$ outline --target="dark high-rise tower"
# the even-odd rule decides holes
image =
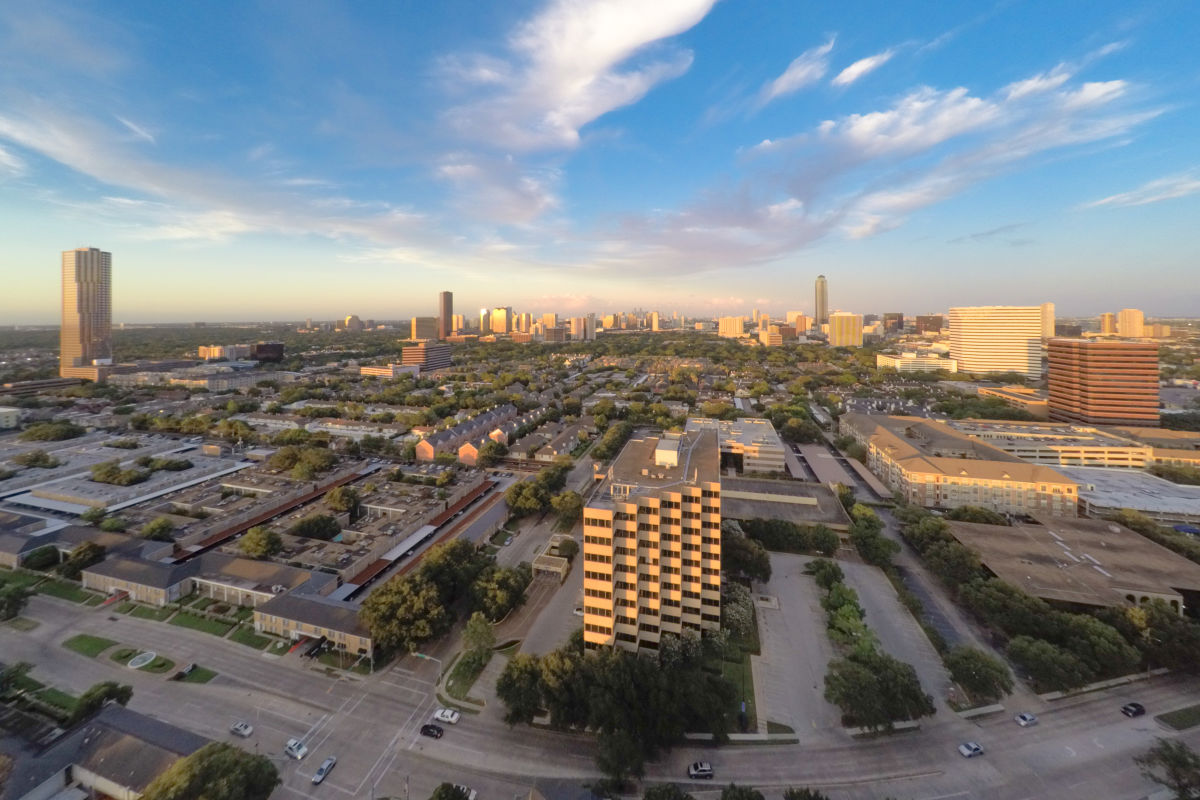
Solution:
[[[79,369],[110,363],[113,357],[111,339],[111,253],[94,248],[80,248],[62,252],[62,320],[60,338],[60,377],[94,377],[90,371]]]
[[[815,299],[814,310],[815,324],[818,326],[829,323],[828,298],[828,290],[826,277],[820,274],[815,281]]]
[[[451,291],[444,291],[439,294],[438,338],[443,340],[449,337],[453,331],[453,296]]]

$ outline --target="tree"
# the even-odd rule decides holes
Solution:
[[[1027,673],[1038,688],[1044,691],[1065,691],[1081,687],[1093,680],[1095,675],[1076,655],[1048,641],[1027,636],[1017,636],[1010,641],[1007,650],[1009,658]]]
[[[846,723],[874,730],[890,729],[894,722],[913,719],[933,714],[936,710],[930,696],[924,693],[912,666],[879,651],[858,651],[846,658],[831,661],[825,680],[825,698],[841,708]]]
[[[482,569],[470,587],[470,593],[474,607],[480,611],[490,620],[499,621],[524,602],[526,590],[533,577],[530,566],[526,563],[515,568],[503,567],[491,564]]]
[[[333,510],[345,513],[349,513],[351,521],[355,520],[359,513],[361,498],[356,489],[346,486],[337,486],[329,491],[325,497],[325,504]]]
[[[731,783],[723,789],[720,796],[720,800],[764,800],[762,793],[752,787],[741,786]]]
[[[965,505],[954,508],[947,513],[945,518],[953,520],[994,525],[1009,525],[1008,519],[1003,515],[993,510],[977,506]]]
[[[329,541],[341,533],[341,526],[334,517],[326,514],[314,514],[306,517],[293,524],[287,531],[289,535]]]
[[[103,560],[106,554],[106,548],[94,542],[85,542],[74,548],[66,560],[59,565],[58,570],[61,575],[70,580],[79,580],[83,569]]]
[[[557,513],[560,527],[567,530],[574,525],[582,516],[583,500],[579,493],[572,490],[565,490],[551,497],[551,505]]]
[[[38,422],[30,425],[18,438],[22,441],[59,441],[81,436],[85,433],[86,429],[68,422]]]
[[[58,549],[53,545],[45,545],[30,552],[22,561],[22,566],[31,570],[45,570],[58,564],[60,560],[60,554]]]
[[[175,530],[175,526],[170,519],[164,516],[160,516],[143,526],[141,530],[141,536],[146,539],[156,541],[173,541],[172,535]]]
[[[360,608],[360,617],[380,646],[412,652],[421,644],[445,633],[450,627],[452,620],[435,585],[418,575],[391,580],[370,594]]]
[[[668,783],[647,787],[643,795],[643,800],[694,800],[693,796],[674,783]]]
[[[10,620],[16,617],[24,610],[29,598],[34,592],[29,588],[18,583],[12,583],[0,586],[0,621]]]
[[[769,553],[761,543],[743,536],[723,533],[721,551],[722,569],[735,578],[765,582],[769,581],[772,573]]]
[[[832,556],[840,546],[840,539],[835,531],[823,525],[816,525],[811,532],[811,549],[825,556]]]
[[[228,743],[212,742],[176,762],[151,782],[142,795],[143,800],[266,800],[281,781],[276,767],[267,756],[252,754]]]
[[[253,526],[241,538],[239,545],[243,553],[252,558],[261,559],[268,558],[279,553],[283,548],[283,540],[279,534],[262,526]]]
[[[1158,738],[1153,746],[1143,755],[1133,758],[1143,776],[1170,789],[1175,795],[1176,800],[1200,800],[1200,754],[1196,753],[1183,741]]]
[[[463,637],[465,651],[463,658],[476,665],[481,665],[487,662],[495,645],[495,633],[491,622],[480,612],[476,611],[468,620],[464,628]]]
[[[973,698],[982,703],[995,702],[1012,691],[1014,683],[1011,674],[1003,662],[980,650],[960,645],[948,652],[945,657],[945,663],[953,681],[963,687]]]
[[[783,793],[784,800],[829,800],[828,796],[819,791],[807,788],[790,788]]]
[[[99,525],[99,530],[107,532],[125,532],[127,524],[123,518],[118,516],[113,516],[104,518]]]
[[[739,583],[729,583],[725,588],[721,609],[722,615],[722,628],[729,631],[732,636],[743,639],[748,637],[754,632],[755,620],[753,602],[749,589]]]
[[[837,563],[827,559],[814,559],[806,565],[805,572],[813,576],[816,582],[823,590],[828,591],[836,584],[841,583],[844,579],[844,573]]]
[[[68,725],[73,725],[92,716],[106,703],[110,701],[116,702],[123,706],[127,704],[132,696],[133,690],[131,686],[118,684],[112,681],[104,681],[94,685],[84,692],[79,698],[76,705],[69,718]]]
[[[102,522],[106,515],[106,508],[102,507],[92,507],[80,515],[80,520],[90,525],[97,525]]]
[[[541,710],[541,672],[538,659],[530,654],[518,653],[506,665],[496,684],[497,695],[507,708],[503,719],[511,726],[520,723],[531,723]]]
[[[506,456],[508,452],[507,447],[501,443],[493,440],[489,440],[482,445],[479,449],[476,462],[478,467],[483,468],[488,468],[493,466]]]
[[[449,782],[444,782],[436,787],[429,800],[468,800],[468,792]]]

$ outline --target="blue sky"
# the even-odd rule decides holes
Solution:
[[[58,251],[75,246],[98,246],[114,253],[114,318],[122,321],[400,317],[434,313],[437,290],[454,290],[457,311],[499,304],[536,312],[641,308],[698,313],[811,310],[814,276],[829,275],[832,307],[863,312],[940,310],[952,305],[1056,302],[1061,316],[1136,306],[1161,315],[1200,313],[1200,55],[1200,6],[1193,2],[983,3],[657,0],[376,3],[64,3],[0,3],[0,323],[54,322],[58,306]]]

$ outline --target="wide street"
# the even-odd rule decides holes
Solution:
[[[589,737],[526,728],[508,729],[495,713],[467,714],[438,741],[419,736],[418,730],[437,706],[433,688],[443,661],[453,655],[448,642],[426,650],[431,659],[405,658],[369,677],[330,672],[295,655],[273,657],[209,634],[40,596],[33,598],[25,615],[42,623],[30,633],[0,626],[0,648],[6,661],[32,661],[36,679],[78,693],[99,680],[118,680],[135,686],[131,707],[212,738],[233,741],[227,727],[240,718],[255,724],[254,736],[237,743],[275,757],[285,780],[278,797],[425,797],[444,779],[467,784],[485,798],[518,796],[538,777],[595,778]],[[781,679],[766,687],[763,714],[799,725],[801,743],[721,747],[684,745],[648,769],[648,780],[685,780],[686,764],[700,757],[714,762],[719,781],[692,787],[702,793],[730,780],[753,784],[776,796],[787,786],[811,785],[843,798],[889,797],[922,798],[1142,797],[1154,787],[1139,776],[1131,757],[1170,732],[1153,721],[1153,714],[1196,702],[1200,681],[1169,676],[1050,703],[1027,704],[984,719],[965,721],[944,708],[919,731],[864,741],[851,740],[836,724],[836,711],[825,705],[813,683],[825,657],[818,623],[800,619],[813,613],[812,598],[796,588],[800,563],[785,563],[763,592],[780,598],[780,610],[765,612],[764,658],[774,659],[778,676],[793,671],[799,680],[790,692]],[[120,666],[103,655],[93,660],[62,648],[60,642],[81,631],[164,654],[180,665],[193,661],[221,673],[208,685],[182,684]],[[310,784],[311,771],[327,754],[338,756],[339,766],[321,787]],[[296,763],[278,755],[289,737],[301,737],[311,749],[307,759]],[[958,756],[955,745],[968,738],[982,742],[988,754],[969,761]],[[1140,720],[1123,718],[1117,707],[1129,700],[1142,701],[1151,712]],[[1022,730],[1010,718],[1017,710],[1033,710],[1041,719],[1040,726]],[[780,624],[787,637],[804,632],[788,649],[773,647]],[[813,664],[789,664],[790,659],[806,659],[809,646],[818,650]],[[812,710],[813,721],[807,736],[798,717]],[[1200,733],[1182,737],[1196,745]]]

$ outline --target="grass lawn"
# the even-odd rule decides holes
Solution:
[[[790,726],[772,721],[767,721],[767,734],[794,734],[795,730]]]
[[[141,605],[137,605],[130,613],[133,617],[158,621],[165,621],[175,612],[175,608],[171,606],[166,606],[161,608]]]
[[[1200,703],[1155,716],[1155,719],[1175,730],[1182,731],[1200,725]]]
[[[233,626],[227,623],[212,620],[186,612],[180,612],[170,619],[169,624],[201,631],[218,636],[225,636]]]
[[[102,604],[106,598],[102,595],[98,594],[91,594],[84,602],[85,605],[90,606],[98,606]]]
[[[755,731],[757,724],[757,720],[754,693],[754,685],[749,654],[744,654],[740,661],[721,661],[722,674],[736,689],[737,698],[733,710],[735,714],[740,711],[743,691],[744,686],[748,731]]]
[[[161,656],[157,656],[148,664],[139,668],[139,671],[144,671],[156,674],[161,674],[174,669],[176,663],[171,660]]]
[[[122,646],[110,654],[110,659],[123,665],[127,663],[131,659],[140,652],[136,649]]]
[[[181,679],[181,682],[200,684],[206,683],[213,679],[218,673],[210,669],[200,666],[196,666],[188,675]]]
[[[32,573],[15,571],[8,568],[0,568],[0,586],[15,585],[29,586],[42,579],[44,575]]]
[[[96,597],[95,605],[104,599],[99,595],[83,590],[80,586],[72,582],[55,579],[50,579],[38,585],[37,592],[78,603],[85,603]]]
[[[232,616],[239,621],[243,622],[249,620],[253,617],[253,607],[241,606],[236,609]]]
[[[104,651],[118,643],[114,641],[101,637],[85,634],[77,634],[61,644],[68,649],[86,656],[94,658]]]
[[[324,652],[317,658],[320,663],[344,670],[349,670],[361,674],[370,674],[370,661],[365,659],[360,661],[358,656],[334,650]]]
[[[230,640],[259,650],[262,650],[272,643],[272,639],[259,634],[254,631],[253,627],[247,626],[239,626],[229,637]]]
[[[469,697],[470,690],[484,668],[487,662],[478,665],[472,664],[461,655],[455,662],[445,686],[447,694],[457,700],[479,704],[479,701]]]
[[[124,614],[128,614],[139,606],[136,603],[126,600],[115,606],[113,610],[117,613]]]
[[[38,621],[24,617],[15,617],[7,621],[8,626],[19,631],[28,632],[37,628],[40,624]]]
[[[50,687],[42,690],[37,693],[36,697],[46,703],[69,712],[73,712],[78,702],[77,698],[56,688]]]
[[[25,692],[36,692],[46,687],[42,683],[31,677],[27,674],[21,674],[17,676],[12,685],[14,689]]]

